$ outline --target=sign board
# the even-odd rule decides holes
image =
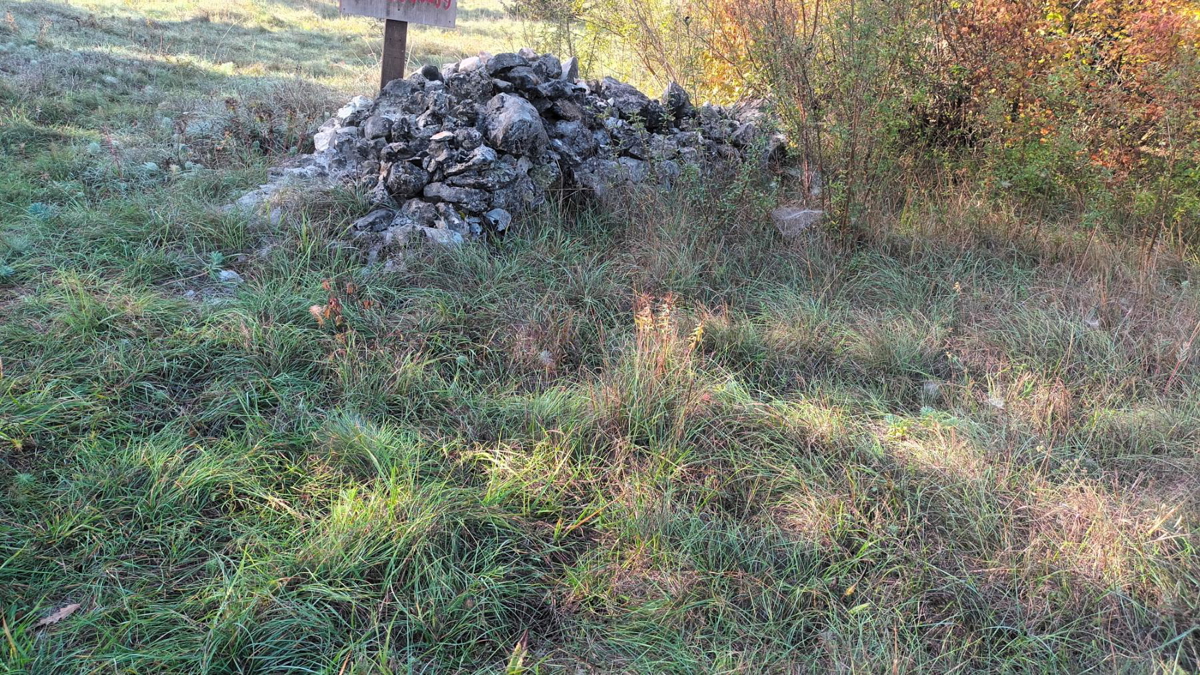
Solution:
[[[409,22],[454,29],[457,12],[457,0],[338,0],[342,14],[354,15],[385,19],[385,27],[382,66],[381,86],[386,86],[390,81],[403,78],[406,63],[407,27]]]
[[[458,0],[339,0],[341,12],[345,14],[429,25],[446,28],[455,28]]]

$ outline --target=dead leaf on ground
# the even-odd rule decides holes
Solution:
[[[314,317],[320,326],[324,325],[327,308],[321,305],[312,305],[309,309],[310,314]]]
[[[68,617],[80,608],[80,604],[76,603],[72,603],[64,606],[42,619],[37,623],[37,627],[42,627],[55,624],[63,620]]]

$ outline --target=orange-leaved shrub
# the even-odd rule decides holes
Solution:
[[[1200,101],[1197,54],[1200,43],[1200,15],[1194,3],[1181,0],[972,0],[943,14],[940,27],[953,61],[979,104],[996,106],[1002,117],[989,120],[1005,143],[1048,135],[1068,122],[1094,162],[1122,171],[1134,170],[1148,156],[1161,155],[1166,146],[1196,132],[1196,114]]]
[[[1154,233],[1169,232],[1180,241],[1200,242],[1200,7],[1194,0],[742,0],[727,4],[692,0],[595,0],[571,3],[573,23],[600,35],[653,79],[682,81],[702,99],[760,98],[771,102],[797,150],[806,179],[821,174],[827,187],[820,197],[848,224],[866,222],[866,210],[904,200],[904,182],[969,178],[998,195],[1051,211],[1089,213],[1088,222]]]

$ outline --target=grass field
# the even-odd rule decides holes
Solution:
[[[379,25],[341,17],[327,0],[74,0],[70,3],[0,1],[0,664],[12,673],[805,672],[1196,672],[1200,665],[1200,343],[1200,269],[1195,261],[1060,227],[968,192],[919,194],[853,244],[822,235],[792,246],[777,238],[762,212],[771,202],[750,185],[693,186],[668,196],[642,195],[621,212],[552,209],[494,248],[420,252],[392,275],[364,269],[341,235],[366,203],[348,191],[297,197],[286,225],[273,226],[219,209],[308,143],[308,133],[345,99],[375,86]],[[517,45],[522,32],[496,2],[463,1],[458,32],[416,31],[414,64]],[[339,304],[341,318],[318,322],[309,309]],[[64,607],[75,611],[49,626],[43,620]]]

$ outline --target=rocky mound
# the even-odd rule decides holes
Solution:
[[[782,138],[770,130],[754,106],[693,106],[685,89],[672,82],[660,100],[651,99],[634,87],[611,78],[595,81],[580,80],[576,60],[525,51],[473,57],[439,68],[427,66],[406,79],[389,82],[374,100],[359,96],[322,126],[315,137],[316,152],[238,202],[243,207],[257,207],[279,186],[298,179],[325,178],[352,182],[369,191],[377,208],[354,224],[355,235],[373,261],[388,257],[418,235],[449,245],[505,231],[514,218],[543,204],[551,190],[578,189],[603,198],[628,185],[652,182],[667,185],[688,165],[727,166],[748,160],[765,162],[783,150]]]

